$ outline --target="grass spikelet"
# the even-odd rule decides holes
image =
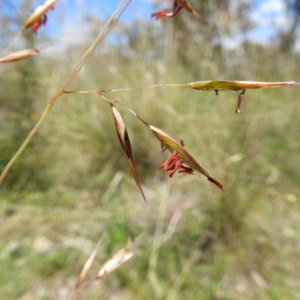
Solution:
[[[49,10],[53,8],[57,1],[58,0],[48,0],[42,5],[41,5],[35,9],[33,13],[27,18],[22,27],[22,31],[24,31],[35,24],[35,22],[39,21]]]
[[[150,130],[152,131],[159,140],[164,148],[177,155],[179,159],[180,159],[191,168],[207,177],[208,180],[213,183],[217,186],[223,191],[223,185],[209,175],[207,171],[204,170],[198,163],[181,144],[176,141],[160,129],[151,125],[149,125]],[[188,169],[186,173],[190,173]],[[181,164],[176,167],[181,167]],[[166,171],[168,171],[167,168]],[[180,168],[179,171],[180,173]],[[170,176],[172,175],[171,173]]]
[[[36,55],[37,54],[42,50],[38,49],[24,49],[26,50],[22,50],[14,52],[13,52],[2,57],[0,57],[0,62],[3,63],[7,63],[12,62],[29,58]]]
[[[95,277],[96,280],[99,280],[103,278],[110,273],[118,268],[122,265],[127,261],[132,258],[135,254],[134,244],[130,242],[129,242],[126,247],[125,247],[120,250],[106,261],[100,270]]]
[[[154,17],[156,20],[162,18],[172,18],[176,16],[183,8],[187,10],[190,13],[197,18],[201,20],[200,16],[195,11],[187,0],[174,0],[173,3],[173,8],[171,12],[168,12],[166,9],[162,11],[157,12],[152,14],[151,17]]]
[[[112,103],[116,103],[124,107],[129,111],[144,124],[152,131],[161,143],[163,151],[168,149],[172,154],[165,164],[164,164],[159,168],[162,168],[172,177],[175,172],[193,174],[193,170],[197,171],[207,177],[208,181],[212,182],[224,192],[223,185],[208,174],[189,153],[184,147],[184,142],[179,143],[160,129],[154,126],[150,125],[140,117],[132,110],[127,107],[120,102],[115,100],[109,99],[103,96],[101,92],[99,94],[101,98],[112,105]],[[184,166],[182,163],[186,163],[189,167]]]
[[[117,133],[122,149],[123,152],[127,160],[131,170],[136,183],[143,197],[144,201],[146,201],[146,200],[138,175],[136,166],[133,155],[129,136],[124,122],[118,110],[112,105],[111,104],[112,112],[113,116]]]
[[[221,80],[211,80],[207,81],[199,81],[187,83],[188,87],[193,89],[211,91],[224,91],[233,90],[235,91],[240,90],[255,89],[268,88],[285,87],[300,86],[300,82],[293,81],[275,82],[248,81],[241,81]]]
[[[77,291],[86,279],[96,256],[98,248],[102,240],[102,238],[98,243],[85,263],[79,276],[74,287],[70,293],[68,299],[71,299],[72,295]]]
[[[74,288],[74,291],[76,291],[81,285],[85,280],[87,277],[89,271],[94,261],[95,257],[97,253],[98,247],[100,245],[97,245],[97,246],[93,251],[88,259],[84,265],[84,266],[79,276]]]

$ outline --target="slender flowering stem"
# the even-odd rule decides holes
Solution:
[[[80,70],[93,54],[95,50],[98,45],[102,40],[109,30],[109,26],[117,21],[131,2],[131,0],[127,0],[125,7],[120,12],[115,20],[113,19],[121,7],[125,0],[120,0],[118,5],[105,24],[104,27],[90,47],[85,52],[75,67],[71,74],[63,84],[56,94],[49,100],[47,107],[35,126],[25,140],[21,146],[6,166],[0,176],[0,185],[1,185],[8,172],[13,165],[23,152],[43,123],[45,119],[51,108],[59,97],[64,94],[64,92],[67,87],[74,79]],[[31,19],[29,19],[23,27],[22,32],[31,25]],[[54,2],[49,0],[47,3]]]
[[[31,140],[32,138],[39,129],[44,121],[51,108],[53,104],[54,103],[49,102],[49,103],[41,117],[38,122],[27,137],[19,149],[12,158],[6,166],[1,174],[0,179],[0,185],[1,185],[8,172],[12,166],[16,161],[25,149]]]
[[[159,83],[161,84],[156,84],[145,86],[138,86],[126,88],[111,89],[107,90],[102,90],[100,91],[104,93],[107,92],[114,92],[127,91],[141,89],[147,89],[159,87],[187,87],[187,84],[171,84]]]

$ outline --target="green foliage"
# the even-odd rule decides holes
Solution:
[[[135,257],[94,287],[90,282],[79,291],[78,299],[92,299],[118,297],[125,299],[168,299],[175,290],[179,299],[295,299],[300,292],[299,279],[299,215],[300,145],[298,141],[300,123],[298,89],[247,91],[240,115],[233,114],[238,93],[232,91],[216,93],[184,89],[158,88],[110,94],[111,98],[118,100],[130,107],[149,123],[160,128],[178,140],[182,137],[188,150],[211,175],[223,182],[227,197],[200,175],[176,175],[171,179],[157,169],[167,157],[160,152],[160,144],[150,132],[122,107],[118,107],[130,135],[134,156],[148,202],[143,203],[131,177],[117,138],[109,106],[96,95],[64,95],[53,108],[47,120],[24,154],[14,166],[0,192],[0,215],[2,222],[0,241],[0,294],[7,299],[57,299],[60,289],[70,290],[88,256],[101,236],[105,235],[91,277],[97,272],[101,264],[116,251],[126,245],[128,239],[143,234],[140,249]],[[274,49],[244,43],[240,49],[223,51],[209,42],[196,43],[175,25],[173,29],[167,25],[167,30],[175,35],[172,51],[166,45],[169,37],[163,29],[159,34],[149,25],[139,24],[138,28],[120,27],[120,31],[128,37],[131,47],[125,49],[105,42],[101,46],[110,48],[108,54],[97,52],[72,84],[73,90],[105,89],[162,83],[181,83],[214,79],[277,81],[298,79],[299,56],[278,53]],[[81,45],[59,57],[36,59],[16,63],[14,73],[5,72],[1,74],[0,124],[3,129],[0,134],[0,168],[2,169],[32,127],[47,98],[47,91],[54,91],[70,73],[71,64],[75,63],[85,47]],[[36,242],[39,236],[47,237],[52,247],[41,253]],[[170,238],[159,243],[177,214],[181,215]],[[189,43],[180,42],[177,35],[186,36]]]
[[[37,264],[36,268],[36,272],[38,272],[40,276],[45,278],[49,277],[53,275],[61,270],[64,270],[70,262],[69,258],[71,253],[71,250],[67,248],[63,249],[61,249],[54,252],[55,253],[40,255],[34,259],[36,264]]]

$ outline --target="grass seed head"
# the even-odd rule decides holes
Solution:
[[[184,147],[184,143],[182,141],[179,143],[160,129],[151,125],[149,125],[150,130],[154,133],[161,143],[163,149],[168,149],[172,154],[167,160],[164,164],[162,164],[160,168],[167,172],[171,178],[176,171],[182,173],[193,174],[193,170],[197,171],[207,177],[208,181],[212,182],[222,190],[223,190],[223,185],[209,175],[207,171],[204,170],[192,156]],[[189,166],[188,167],[184,166],[183,163]]]
[[[121,115],[117,109],[112,105],[111,105],[113,117],[118,137],[119,140],[124,154],[126,158],[132,172],[135,181],[143,197],[144,201],[146,201],[146,200],[141,184],[137,171],[137,168],[134,159],[130,141],[128,133],[125,124]]]
[[[33,26],[32,30],[34,31],[32,32],[36,32],[38,28],[42,25],[46,23],[47,19],[45,15],[49,10],[53,8],[57,1],[58,0],[47,0],[44,4],[36,8],[34,12],[30,15],[24,23],[22,29],[22,30],[26,30],[28,28]]]
[[[95,278],[96,279],[98,280],[103,278],[104,277],[108,274],[120,267],[123,264],[130,259],[135,255],[135,251],[132,243],[129,243],[128,245],[120,250],[106,261],[100,270],[97,274]]]
[[[5,63],[12,62],[29,58],[30,57],[34,56],[40,52],[40,50],[38,49],[26,49],[24,50],[13,52],[2,57],[0,57],[0,61],[1,63]]]

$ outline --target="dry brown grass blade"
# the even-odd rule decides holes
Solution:
[[[133,155],[130,141],[128,133],[124,122],[118,110],[111,104],[112,112],[118,137],[119,140],[124,154],[127,160],[132,172],[133,176],[138,187],[143,197],[144,201],[146,201],[146,200],[138,175],[136,166]]]
[[[108,274],[120,267],[123,264],[134,256],[136,252],[135,247],[133,243],[129,242],[126,247],[120,250],[106,261],[98,273],[96,274],[95,279],[99,280],[103,278]]]

